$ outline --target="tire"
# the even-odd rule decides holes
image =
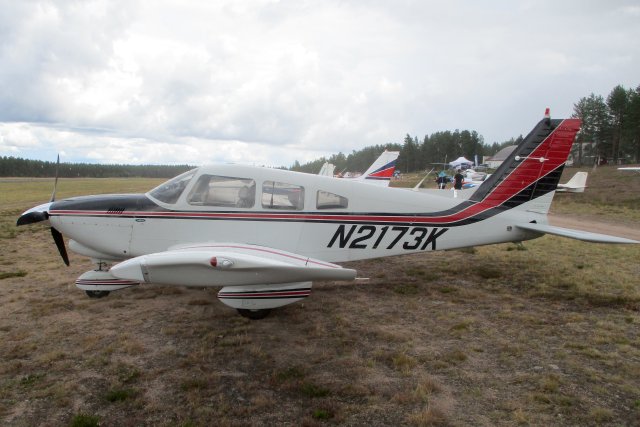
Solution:
[[[85,290],[86,294],[91,298],[101,298],[105,297],[109,295],[110,291],[101,291],[89,290]]]
[[[260,309],[256,310],[242,309],[237,309],[238,313],[242,316],[253,320],[259,320],[264,318],[268,316],[271,310],[272,309]]]

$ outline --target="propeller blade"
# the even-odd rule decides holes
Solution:
[[[51,233],[55,243],[62,258],[65,264],[68,266],[70,265],[63,237],[61,233],[57,230],[51,226]]]
[[[59,173],[59,172],[60,157],[58,153],[57,159],[55,173],[55,178],[53,191],[52,193],[50,202],[54,202],[55,200],[57,186]]]

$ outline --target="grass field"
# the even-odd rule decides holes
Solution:
[[[212,290],[144,286],[113,293],[107,298],[92,301],[73,285],[75,278],[92,267],[88,260],[71,254],[71,267],[63,266],[46,226],[14,227],[21,211],[50,199],[51,181],[0,180],[0,370],[0,426],[55,425],[163,426],[326,425],[640,425],[640,247],[590,244],[546,236],[519,246],[508,244],[349,263],[371,281],[366,284],[315,283],[311,298],[273,312],[270,318],[251,322],[217,301]],[[606,221],[637,230],[640,226],[640,176],[601,168],[591,176],[585,194],[557,194],[552,211],[582,219]],[[58,198],[80,194],[146,191],[162,180],[60,180]],[[566,170],[563,182],[576,171]]]

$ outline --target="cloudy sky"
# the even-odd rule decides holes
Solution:
[[[26,1],[0,0],[0,155],[53,161],[59,152],[64,162],[199,164],[221,162],[290,166],[296,159],[303,162],[342,151],[346,154],[369,145],[402,141],[407,132],[420,138],[437,130],[474,129],[489,143],[528,133],[549,105],[553,118],[571,115],[574,103],[593,92],[606,96],[617,83],[629,88],[640,85],[640,3],[633,1],[507,1],[458,1],[240,0],[190,1],[166,0]]]

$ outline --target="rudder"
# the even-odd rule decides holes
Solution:
[[[508,209],[540,197],[556,190],[572,145],[576,135],[580,128],[580,119],[558,119],[552,120],[546,116],[534,128],[498,168],[478,189],[468,200],[491,206],[501,205]],[[551,204],[551,198],[548,198],[547,206]]]

